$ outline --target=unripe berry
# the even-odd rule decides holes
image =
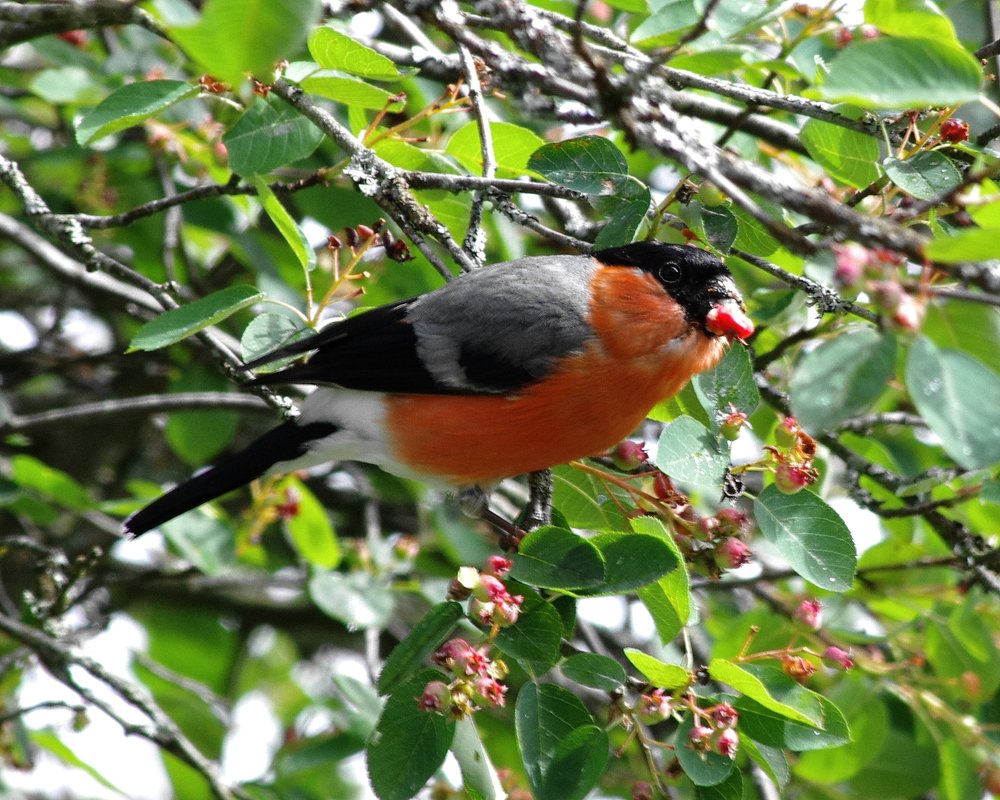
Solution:
[[[632,472],[648,460],[648,456],[643,446],[640,444],[631,440],[622,440],[613,450],[611,456],[613,462],[618,469],[624,472]]]
[[[451,692],[447,684],[440,681],[431,681],[425,687],[421,695],[417,700],[419,709],[423,711],[430,711],[440,713],[444,713],[447,708],[451,705]]]
[[[775,469],[775,485],[782,492],[786,494],[794,494],[809,485],[815,482],[817,476],[814,468],[797,465],[783,463],[777,465]]]
[[[739,436],[743,427],[747,424],[748,416],[745,412],[739,410],[732,406],[730,411],[724,418],[720,427],[720,432],[723,437],[729,441],[735,441]]]
[[[775,440],[779,447],[786,448],[792,447],[797,443],[800,427],[795,417],[787,416],[778,425],[775,432]]]
[[[718,533],[725,536],[733,536],[741,538],[746,538],[752,532],[753,524],[749,516],[744,512],[734,508],[723,508],[716,513],[715,517],[719,524]]]
[[[741,540],[734,538],[726,538],[716,546],[714,553],[716,564],[722,569],[736,569],[748,563],[752,557],[751,551]]]

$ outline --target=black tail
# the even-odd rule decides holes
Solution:
[[[263,435],[243,450],[226,458],[173,489],[127,518],[121,527],[126,536],[138,536],[184,513],[240,487],[261,476],[278,462],[291,461],[305,454],[309,442],[333,433],[338,427],[329,423],[312,423],[301,426],[290,420]]]

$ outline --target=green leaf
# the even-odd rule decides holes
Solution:
[[[498,177],[517,177],[528,173],[528,162],[531,156],[544,144],[543,140],[530,130],[514,124],[502,122],[491,122],[490,127]],[[446,147],[446,152],[456,159],[465,169],[474,174],[482,174],[483,165],[478,126],[476,122],[469,122],[452,134]]]
[[[499,800],[506,797],[497,773],[484,746],[475,723],[472,717],[466,717],[457,721],[451,749],[461,769],[464,790],[475,800]]]
[[[559,667],[567,678],[577,683],[606,691],[614,691],[623,687],[627,677],[624,669],[619,662],[608,656],[589,653],[578,653],[568,657]]]
[[[962,180],[962,175],[949,158],[939,151],[922,151],[908,159],[885,158],[882,165],[888,177],[902,190],[920,200],[929,200],[937,197],[957,186]]]
[[[674,737],[675,755],[688,778],[698,787],[715,786],[724,782],[734,770],[734,760],[710,750],[706,752],[698,751],[691,747],[689,736],[695,722],[695,714],[688,713],[680,723]]]
[[[38,747],[43,749],[65,765],[78,769],[87,774],[98,783],[111,791],[123,797],[129,796],[112,783],[100,772],[82,759],[50,730],[44,729],[37,729],[30,732],[31,742]]]
[[[95,506],[95,502],[84,487],[68,474],[26,454],[17,454],[10,458],[10,476],[14,482],[23,489],[28,489],[65,508],[80,511],[91,509]]]
[[[412,671],[420,667],[422,662],[443,643],[447,640],[464,613],[461,605],[453,601],[447,601],[434,606],[414,627],[407,637],[394,647],[385,662],[377,682],[377,688],[380,693],[390,692]]]
[[[938,750],[934,740],[922,725],[916,729],[904,712],[893,716],[903,716],[896,724],[889,726],[876,756],[846,784],[846,789],[854,796],[862,796],[870,798],[909,798],[922,797],[932,791],[940,776]]]
[[[732,247],[763,257],[769,256],[779,248],[780,244],[764,227],[761,223],[741,208],[735,206],[730,209],[739,224],[739,232]],[[782,215],[779,210],[771,207],[765,202],[761,201],[759,205],[773,217],[780,220]]]
[[[699,421],[687,416],[681,416],[667,425],[662,432],[658,442],[654,461],[657,467],[667,474],[674,480],[698,489],[718,492],[721,488],[724,475],[729,463],[729,455],[721,450],[718,440]]]
[[[895,370],[896,346],[894,337],[869,328],[860,328],[847,331],[805,354],[793,374],[789,389],[792,410],[796,418],[806,430],[817,433],[833,429],[846,420],[867,409],[884,391]]]
[[[495,639],[495,643],[504,653],[513,658],[529,661],[544,667],[549,667],[558,660],[563,631],[562,619],[556,609],[549,603],[529,596],[525,598],[525,602],[518,620],[513,626],[503,628]]]
[[[292,493],[297,506],[297,513],[283,523],[286,534],[295,551],[307,562],[314,566],[326,569],[336,568],[340,563],[342,554],[337,536],[324,507],[307,486],[300,480],[292,476],[282,483]]]
[[[227,148],[230,167],[234,173],[243,176],[262,175],[308,156],[316,149],[323,137],[322,132],[309,120],[293,108],[276,98],[264,98],[257,96],[253,104],[223,137],[223,141]]]
[[[309,595],[318,608],[329,616],[342,622],[351,629],[381,628],[388,622],[394,609],[394,599],[390,588],[381,580],[365,572],[342,573],[316,569],[308,582]]]
[[[640,23],[631,36],[634,43],[649,47],[656,47],[674,42],[679,37],[676,32],[698,23],[699,13],[691,0],[670,0],[666,2],[650,2],[652,14]]]
[[[544,774],[542,784],[536,788],[537,800],[580,800],[595,786],[603,773],[609,757],[609,744],[607,732],[596,725],[586,725],[574,729],[560,741]]]
[[[532,789],[539,800],[569,800],[583,796],[589,787],[579,794],[559,794],[560,787],[548,784],[549,771],[554,767],[557,774],[563,775],[566,762],[579,762],[572,754],[580,749],[591,754],[591,758],[600,763],[602,771],[604,761],[598,757],[591,733],[575,734],[569,748],[562,743],[578,729],[590,730],[595,727],[593,718],[579,699],[566,689],[552,684],[527,683],[520,689],[515,708],[515,729],[523,765]]]
[[[263,208],[281,235],[289,245],[303,269],[312,270],[316,265],[316,255],[301,229],[264,180],[259,178],[254,181]]]
[[[976,762],[968,748],[956,738],[948,737],[939,743],[940,769],[939,796],[944,800],[966,800],[970,798],[977,798],[982,795],[983,789],[978,775]]]
[[[856,188],[863,188],[876,181],[880,176],[876,163],[879,158],[879,148],[877,139],[869,135],[816,119],[811,119],[803,127],[800,133],[800,139],[814,161],[826,170],[832,178]]]
[[[29,88],[43,100],[53,105],[91,105],[99,103],[106,92],[106,87],[98,83],[94,74],[80,67],[71,66],[61,68],[40,70],[30,81]]]
[[[77,126],[76,135],[77,143],[83,146],[116,132],[138,124],[148,118],[184,100],[197,95],[198,88],[186,82],[171,80],[153,80],[129,84],[120,88],[104,99],[101,103],[82,118]]]
[[[248,324],[241,337],[241,356],[244,362],[248,362],[307,335],[313,331],[301,327],[295,320],[282,314],[266,312],[257,316]],[[290,362],[292,358],[286,358],[257,368],[254,372],[271,372]]]
[[[553,469],[553,504],[572,527],[593,530],[628,530],[629,523],[623,512],[615,503],[613,499],[621,490],[614,486],[603,482],[590,473],[568,466],[558,466]],[[627,503],[627,499],[622,492],[622,499]]]
[[[827,744],[825,749],[813,748],[803,754],[796,765],[795,773],[809,780],[827,784],[849,779],[875,758],[885,738],[889,722],[885,704],[876,697],[868,700],[850,717],[850,737],[839,744]],[[808,740],[808,732],[803,730],[803,743]],[[744,717],[741,709],[740,723],[742,728]]]
[[[201,299],[165,312],[144,325],[131,340],[128,352],[154,350],[170,345],[221,321],[263,299],[263,294],[253,286],[239,285],[214,292]]]
[[[596,587],[582,590],[577,593],[585,596],[617,594],[632,591],[650,584],[675,569],[681,561],[662,538],[635,533],[615,532],[604,532],[592,538],[590,542],[601,551],[605,565],[605,575],[603,583]]]
[[[605,577],[604,559],[599,550],[590,542],[569,530],[552,526],[544,526],[532,532],[522,541],[511,572],[512,577],[526,584],[552,589],[576,589],[600,585]]]
[[[392,112],[400,112],[405,104],[396,94],[356,79],[316,73],[301,81],[302,88],[311,93],[348,105],[365,109],[378,110],[386,109]]]
[[[795,494],[784,494],[772,484],[763,490],[754,503],[756,520],[762,532],[794,570],[804,578],[824,590],[839,592],[850,590],[856,567],[856,550],[850,531],[837,513],[818,496],[805,489]]]
[[[652,197],[649,189],[646,185],[634,178],[630,178],[616,195],[594,197],[591,201],[596,210],[609,218],[595,240],[595,247],[599,249],[622,246],[631,243],[644,222],[652,204]]]
[[[657,536],[673,551],[680,567],[672,571],[654,583],[640,589],[638,595],[651,614],[662,642],[669,643],[689,621],[691,614],[691,605],[690,580],[681,552],[673,537],[657,517],[642,517],[634,520],[633,525],[636,532]]]
[[[194,510],[163,524],[161,528],[166,538],[179,555],[203,574],[211,576],[221,574],[232,569],[236,560],[232,530],[218,520],[207,515],[204,510]]]
[[[752,663],[738,664],[730,660],[715,658],[709,663],[709,672],[712,679],[730,685],[739,692],[782,717],[822,730],[823,718],[819,696],[806,690],[785,674],[778,666]]]
[[[202,9],[200,20],[193,26],[171,26],[168,33],[210,74],[235,86],[242,82],[245,72],[269,82],[278,61],[294,57],[305,40],[307,32],[319,15],[320,0],[287,0],[281,3],[273,3],[266,0],[209,0]]]
[[[348,36],[330,27],[319,27],[311,33],[308,40],[308,49],[314,60],[325,69],[337,70],[362,77],[379,80],[392,81],[398,80],[401,76],[394,63],[387,57],[357,42]]]
[[[648,654],[633,648],[625,648],[623,652],[630,661],[654,687],[670,690],[685,688],[692,683],[692,675],[688,670],[678,665],[668,664]]]
[[[955,263],[995,259],[997,252],[996,246],[1000,233],[1000,228],[971,228],[958,231],[952,235],[941,235],[924,245],[924,254],[928,259],[945,263]]]
[[[912,400],[932,431],[939,437],[945,450],[957,463],[968,469],[989,466],[1000,460],[1000,405],[983,399],[1000,397],[1000,377],[972,357],[960,352],[937,348],[925,337],[920,336],[912,344],[906,368],[906,385]]]
[[[702,206],[700,210],[701,219],[705,236],[711,246],[722,253],[729,253],[738,236],[740,228],[738,219],[730,208],[724,204],[716,206]]]
[[[864,5],[864,21],[874,26],[883,34],[893,36],[905,36],[925,38],[954,43],[958,43],[954,26],[951,21],[932,0],[868,0]]]
[[[733,769],[724,780],[717,784],[707,786],[695,785],[695,800],[743,800],[743,779],[741,771]]]
[[[455,723],[441,714],[420,710],[416,702],[428,682],[435,680],[449,681],[446,675],[429,669],[404,685],[391,695],[386,703],[367,748],[367,767],[372,788],[381,800],[410,800],[425,784],[443,763],[455,734]]]
[[[232,411],[207,408],[203,409],[173,411],[169,415],[164,434],[171,448],[184,462],[192,467],[199,468],[212,460],[228,446],[236,432],[239,416]],[[171,393],[210,391],[226,392],[231,386],[230,382],[216,370],[198,363],[189,365],[171,381],[169,389]]]
[[[982,72],[979,62],[961,47],[944,41],[910,37],[884,37],[855,43],[842,50],[833,60],[820,92],[825,99],[835,102],[847,102],[869,109],[905,109],[926,106],[952,106],[977,100],[982,82]]]
[[[528,169],[543,175],[551,181],[583,193],[594,195],[616,195],[628,180],[628,167],[625,157],[612,142],[602,136],[584,136],[555,143],[545,144],[532,154],[527,164]]]
[[[755,411],[760,402],[760,394],[755,381],[749,351],[745,347],[733,345],[729,347],[720,363],[712,370],[697,375],[692,382],[695,393],[707,416],[712,422],[713,430],[717,431],[732,405],[749,416]]]

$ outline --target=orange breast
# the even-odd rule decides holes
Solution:
[[[387,426],[393,455],[414,470],[462,485],[493,483],[501,479],[602,452],[632,433],[655,403],[678,392],[695,373],[715,365],[725,348],[722,341],[686,324],[681,309],[650,276],[633,269],[611,268],[602,270],[595,279],[591,317],[595,335],[582,353],[572,356],[544,380],[514,396],[462,396],[398,395],[387,398]]]

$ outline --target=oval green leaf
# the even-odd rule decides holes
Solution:
[[[263,299],[263,294],[253,286],[241,285],[219,290],[191,303],[167,311],[145,324],[131,340],[128,352],[154,350],[170,345],[221,321],[235,313]]]
[[[623,686],[627,677],[624,669],[619,662],[608,656],[590,653],[578,653],[568,657],[559,667],[565,676],[576,683],[606,691],[615,691]]]
[[[628,166],[624,156],[618,148],[606,138],[598,136],[584,136],[555,143],[545,144],[532,154],[527,164],[528,168],[543,175],[551,181],[583,193],[594,195],[616,195],[628,179]]]
[[[790,399],[794,415],[806,430],[816,433],[829,430],[866,409],[884,392],[895,368],[896,347],[894,337],[866,328],[847,331],[805,354],[793,374],[790,385]]]
[[[323,137],[322,133],[313,123],[290,106],[275,98],[255,97],[253,104],[223,137],[223,141],[226,146],[231,170],[241,176],[261,175],[308,156],[316,149]]]
[[[708,671],[713,679],[731,686],[742,694],[782,717],[822,731],[823,715],[819,696],[803,688],[776,666],[771,664],[737,663],[729,660],[716,658],[711,660]]]
[[[816,119],[811,119],[801,129],[800,138],[813,160],[827,171],[830,176],[839,181],[856,188],[863,188],[879,179],[879,173],[876,163],[879,158],[879,146],[876,138],[853,130]]]
[[[377,688],[380,693],[390,692],[411,671],[420,667],[424,659],[432,653],[448,638],[463,615],[463,608],[458,602],[448,601],[434,606],[414,627],[410,634],[395,647],[386,660],[377,682]]]
[[[144,120],[198,93],[198,88],[186,82],[171,80],[154,80],[130,84],[119,88],[83,117],[77,126],[76,135],[77,144],[84,146],[111,134],[138,124]]]
[[[906,384],[912,400],[932,431],[939,436],[946,452],[960,465],[969,469],[989,466],[1000,461],[1000,406],[992,400],[1000,396],[1000,377],[975,359],[961,352],[937,348],[928,338],[920,336],[912,343],[906,369]]]
[[[536,800],[580,800],[594,787],[604,771],[609,755],[609,743],[607,733],[595,724],[577,727],[564,737],[555,750],[551,762],[545,770],[541,785],[537,787]]]
[[[309,92],[347,105],[365,109],[378,110],[386,109],[393,112],[401,111],[403,107],[402,101],[395,99],[398,95],[356,79],[339,76],[334,76],[316,73],[301,81],[302,88]]]
[[[290,490],[295,494],[297,506],[297,514],[284,521],[284,528],[288,539],[297,553],[308,563],[324,569],[334,569],[339,565],[341,558],[341,550],[337,536],[324,507],[308,487],[299,479],[292,477],[285,484],[286,491]]]
[[[372,787],[380,800],[411,800],[442,764],[454,737],[455,722],[440,714],[420,710],[416,701],[429,681],[437,680],[448,681],[448,677],[439,671],[428,670],[402,686],[387,701],[367,747],[367,768]]]
[[[552,526],[544,526],[532,532],[522,541],[511,572],[512,577],[526,584],[551,589],[576,589],[600,585],[605,577],[604,557],[592,543],[568,530]]]
[[[825,99],[836,102],[848,102],[868,109],[904,109],[927,106],[952,106],[977,100],[983,78],[980,63],[961,47],[947,42],[923,38],[881,37],[874,40],[858,42],[846,48],[833,60],[820,92]]]
[[[692,382],[695,393],[707,416],[712,421],[713,429],[717,431],[731,405],[750,416],[760,404],[760,394],[753,375],[753,370],[747,348],[732,344],[717,366],[710,371],[697,375]]]
[[[692,675],[688,670],[678,665],[669,664],[639,650],[632,648],[625,648],[623,652],[630,661],[654,687],[670,690],[685,688],[692,683]]]
[[[784,494],[771,483],[759,496],[754,505],[756,521],[765,537],[777,547],[782,556],[797,573],[820,588],[837,592],[847,591],[852,584],[857,562],[856,549],[850,531],[837,512],[816,495],[806,489],[794,494]]]
[[[648,585],[676,569],[680,560],[662,538],[635,533],[606,532],[591,538],[590,543],[599,549],[605,563],[605,576],[603,582],[598,586],[581,590],[577,593],[588,596],[616,594],[632,591]]]
[[[308,49],[314,60],[325,69],[332,69],[367,78],[389,81],[398,80],[401,76],[394,63],[388,58],[335,29],[328,27],[320,27],[313,31],[308,40]]]
[[[526,128],[506,122],[490,122],[490,128],[498,177],[516,177],[528,173],[528,159],[545,143],[539,136]],[[477,122],[470,122],[460,128],[451,136],[446,147],[446,152],[456,159],[465,169],[474,174],[482,174],[483,162]]]
[[[562,619],[557,610],[550,604],[535,597],[527,596],[517,624],[502,629],[495,639],[496,644],[507,656],[525,661],[533,662],[538,668],[543,669],[553,665],[558,659],[564,629]]]
[[[959,231],[953,235],[942,235],[924,245],[924,255],[931,260],[946,263],[989,260],[997,256],[997,242],[1000,237],[1000,228],[971,228]]]
[[[695,488],[711,491],[720,489],[726,469],[729,465],[729,455],[721,450],[717,439],[699,421],[687,416],[681,416],[666,426],[659,439],[654,460],[657,467],[677,481]]]
[[[883,167],[888,177],[902,190],[918,199],[929,200],[937,197],[957,186],[962,180],[962,175],[949,158],[939,151],[923,151],[906,160],[887,158],[883,161]]]

